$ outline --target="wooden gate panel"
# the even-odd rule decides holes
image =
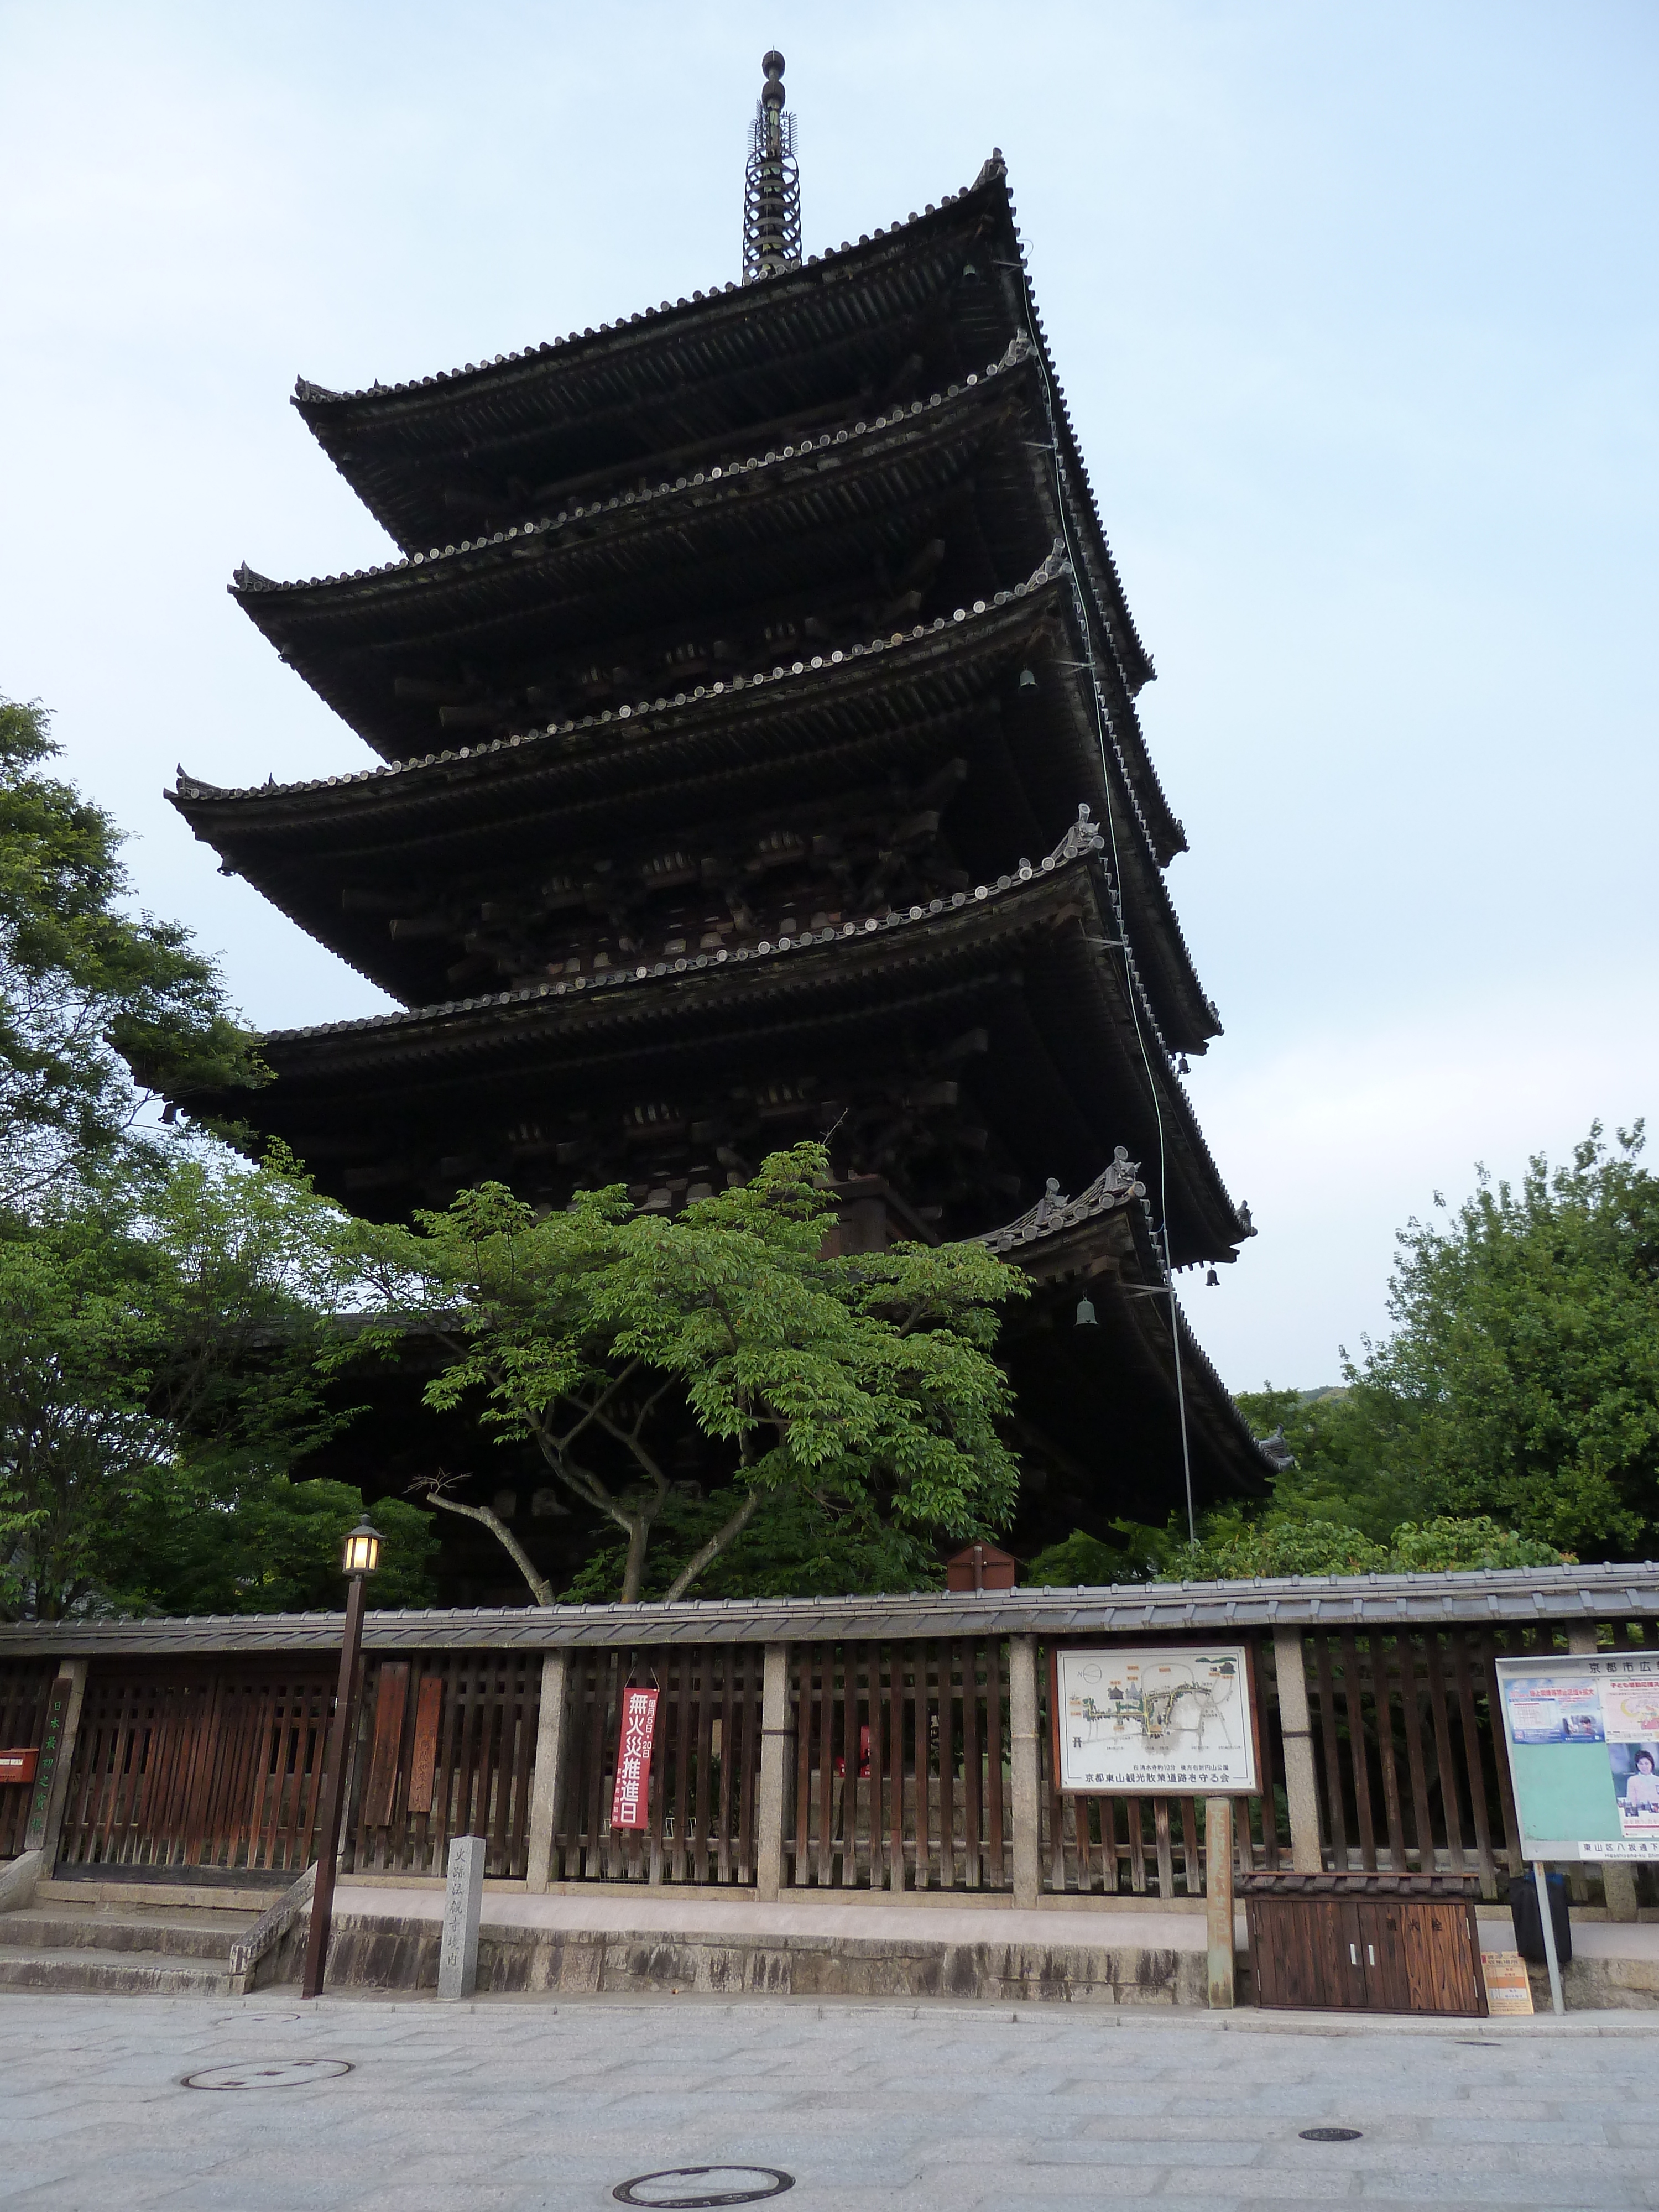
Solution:
[[[1366,1937],[1357,1904],[1347,1900],[1253,1896],[1246,1898],[1250,1954],[1257,1986],[1257,2002],[1264,2007],[1304,2009],[1367,2009]]]
[[[1408,1966],[1405,1920],[1412,1909],[1391,1899],[1360,1899],[1351,1908],[1357,1916],[1357,1937],[1364,1977],[1365,2001],[1370,2008],[1401,2014],[1413,2009]]]
[[[1408,2008],[1413,2012],[1482,2017],[1488,2010],[1480,1967],[1480,1942],[1474,1905],[1449,1900],[1410,1903],[1402,1907],[1402,1934]]]
[[[335,1678],[334,1662],[309,1656],[294,1662],[178,1662],[126,1672],[113,1665],[90,1670],[71,1766],[58,1858],[63,1864],[301,1872],[310,1861]]]
[[[48,1703],[58,1668],[52,1659],[0,1660],[0,1749],[39,1749],[41,1745]],[[22,1852],[33,1789],[31,1784],[0,1784],[0,1857],[14,1856]]]
[[[363,1691],[360,1788],[348,1839],[347,1864],[351,1871],[442,1875],[451,1838],[464,1833],[486,1838],[486,1872],[493,1878],[522,1879],[526,1875],[528,1805],[540,1701],[541,1653],[465,1651],[368,1660]]]

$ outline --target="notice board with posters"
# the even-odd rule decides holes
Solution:
[[[1169,1796],[1256,1795],[1260,1770],[1249,1650],[1241,1644],[1132,1649],[1117,1646],[1058,1650],[1051,1660],[1050,1705],[1054,1776],[1063,1792]]]
[[[1501,1718],[1514,1788],[1523,1855],[1528,1860],[1659,1858],[1659,1656],[1607,1655],[1501,1659],[1497,1662]]]

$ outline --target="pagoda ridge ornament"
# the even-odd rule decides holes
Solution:
[[[745,180],[742,275],[745,284],[799,267],[801,260],[801,223],[795,116],[784,107],[784,55],[774,49],[763,56],[764,84],[750,129]]]

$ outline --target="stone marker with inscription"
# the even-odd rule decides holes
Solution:
[[[476,1987],[483,1885],[487,1844],[483,1837],[464,1836],[453,1838],[449,1847],[447,1889],[442,1928],[438,1988],[439,1999],[455,2000],[471,1996]]]

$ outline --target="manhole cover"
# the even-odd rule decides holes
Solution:
[[[665,2208],[713,2208],[747,2204],[781,2195],[794,2186],[794,2177],[780,2170],[747,2166],[720,2166],[669,2170],[639,2177],[617,2185],[611,2192],[615,2199],[625,2204]]]
[[[352,2070],[350,2063],[335,2059],[300,2059],[246,2062],[206,2069],[185,2078],[183,2086],[202,2090],[234,2090],[276,2088],[303,2085],[344,2075]]]
[[[1299,2131],[1299,2139],[1310,2142],[1350,2142],[1361,2139],[1363,2132],[1356,2129],[1339,2127],[1317,2127]]]

